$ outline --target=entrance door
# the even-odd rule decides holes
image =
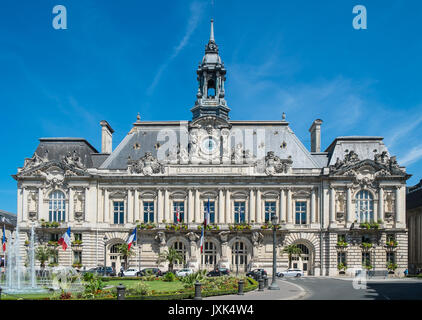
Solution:
[[[248,263],[247,248],[244,242],[240,241],[236,241],[232,246],[232,258],[231,271],[236,273],[241,272],[246,272],[247,270]]]
[[[124,259],[122,258],[118,248],[121,244],[114,244],[112,247],[111,245],[108,256],[108,261],[107,266],[111,266],[116,273],[117,274],[120,272],[120,268],[123,267],[124,271],[126,268]]]
[[[311,264],[310,266],[311,260],[311,256],[309,250],[305,245],[301,244],[297,244],[297,248],[298,246],[300,248],[302,252],[300,256],[298,256],[292,257],[292,268],[299,269],[303,270],[304,274],[305,275],[306,275],[310,274]]]

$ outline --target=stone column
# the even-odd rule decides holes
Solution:
[[[395,190],[395,221],[396,223],[400,223],[400,212],[401,206],[400,188],[398,185]]]
[[[163,208],[162,190],[160,189],[158,189],[157,192],[157,223],[162,223],[163,219],[164,219]]]
[[[199,190],[197,189],[195,189],[195,212],[194,217],[195,215],[195,221],[196,223],[200,223],[201,222],[200,217],[200,197]]]
[[[22,188],[22,212],[21,221],[28,221],[28,212],[27,203],[28,193],[26,189],[27,188]],[[47,218],[46,220],[48,220]]]
[[[140,206],[139,195],[139,191],[140,190],[136,189],[134,191],[134,221],[139,220],[137,221],[141,221],[140,212]],[[155,213],[154,221],[156,221],[156,215]]]
[[[190,190],[189,188],[188,193],[188,210],[187,221],[188,223],[193,222],[195,221],[194,212],[195,212],[194,207],[194,201],[191,188]]]
[[[256,215],[255,216],[255,211],[254,192],[252,188],[250,189],[249,200],[249,222],[254,221],[256,224],[257,220]]]
[[[352,197],[351,187],[349,186],[347,186],[347,191],[346,213],[346,221],[348,224],[353,222],[354,221],[352,218]]]
[[[127,192],[127,222],[129,223],[133,223],[133,201],[132,190],[128,189]]]
[[[316,201],[315,188],[312,188],[311,191],[311,224],[317,223],[316,222]]]
[[[44,189],[40,188],[38,190],[38,220],[42,218],[43,218],[43,200],[43,190]],[[85,198],[86,200],[86,197]]]
[[[104,217],[103,222],[110,222],[112,223],[114,221],[110,221],[110,215],[109,208],[110,210],[109,199],[109,191],[106,189],[104,189]]]
[[[258,188],[256,191],[256,213],[257,221],[258,223],[262,223],[264,222],[262,218],[261,209],[261,192]]]
[[[73,188],[69,188],[69,194],[67,210],[67,215],[65,221],[73,222],[74,220],[74,200],[73,202],[74,196],[74,190]]]
[[[279,209],[279,223],[283,222],[281,221],[287,222],[286,210],[285,199],[285,191],[284,189],[280,189]]]
[[[167,223],[171,223],[175,220],[173,219],[172,218],[171,211],[169,201],[169,191],[170,190],[166,189],[164,191],[164,217]]]
[[[233,222],[233,215],[231,209],[231,194],[229,189],[226,189],[226,196],[225,194],[226,205],[225,209],[227,222],[228,224]]]
[[[289,189],[287,191],[287,224],[291,224],[293,223],[292,210],[292,191],[293,190]]]
[[[224,208],[224,200],[223,191],[221,188],[219,191],[218,202],[219,200],[218,211],[218,216],[219,218],[218,223],[223,224],[221,223],[226,223]]]
[[[23,195],[22,188],[20,187],[18,187],[17,194],[17,215],[19,219],[18,221],[22,221],[23,213]],[[39,211],[39,215],[38,219],[44,218],[45,217],[41,216],[41,211]],[[44,219],[47,220],[49,219]]]
[[[336,211],[335,204],[335,197],[336,195],[335,190],[333,186],[331,186],[330,189],[330,224],[334,224],[335,226],[336,222],[335,211]]]
[[[381,219],[384,223],[384,191],[382,187],[380,187],[379,190],[379,194],[378,211],[378,219]]]

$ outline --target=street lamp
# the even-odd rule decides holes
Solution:
[[[107,238],[105,234],[103,239],[104,243],[104,272],[103,276],[106,276],[106,243],[108,239]]]
[[[272,278],[272,282],[268,289],[271,290],[280,290],[276,282],[277,259],[276,256],[276,231],[277,217],[275,213],[272,213],[271,216],[271,221],[273,228],[273,265]]]

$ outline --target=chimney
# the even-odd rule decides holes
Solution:
[[[321,125],[323,121],[320,119],[316,119],[313,123],[309,130],[309,131],[311,134],[311,152],[321,152]]]
[[[103,120],[100,123],[100,124],[102,128],[102,134],[101,149],[101,153],[110,154],[111,154],[112,150],[112,135],[114,131],[111,127],[107,121]]]

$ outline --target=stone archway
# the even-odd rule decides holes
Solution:
[[[303,270],[305,275],[316,275],[316,261],[317,257],[316,253],[319,247],[318,239],[312,234],[306,234],[298,233],[296,234],[291,234],[287,237],[285,242],[285,246],[292,245],[292,244],[298,246],[302,251],[301,256],[292,257],[292,268],[297,268]]]

